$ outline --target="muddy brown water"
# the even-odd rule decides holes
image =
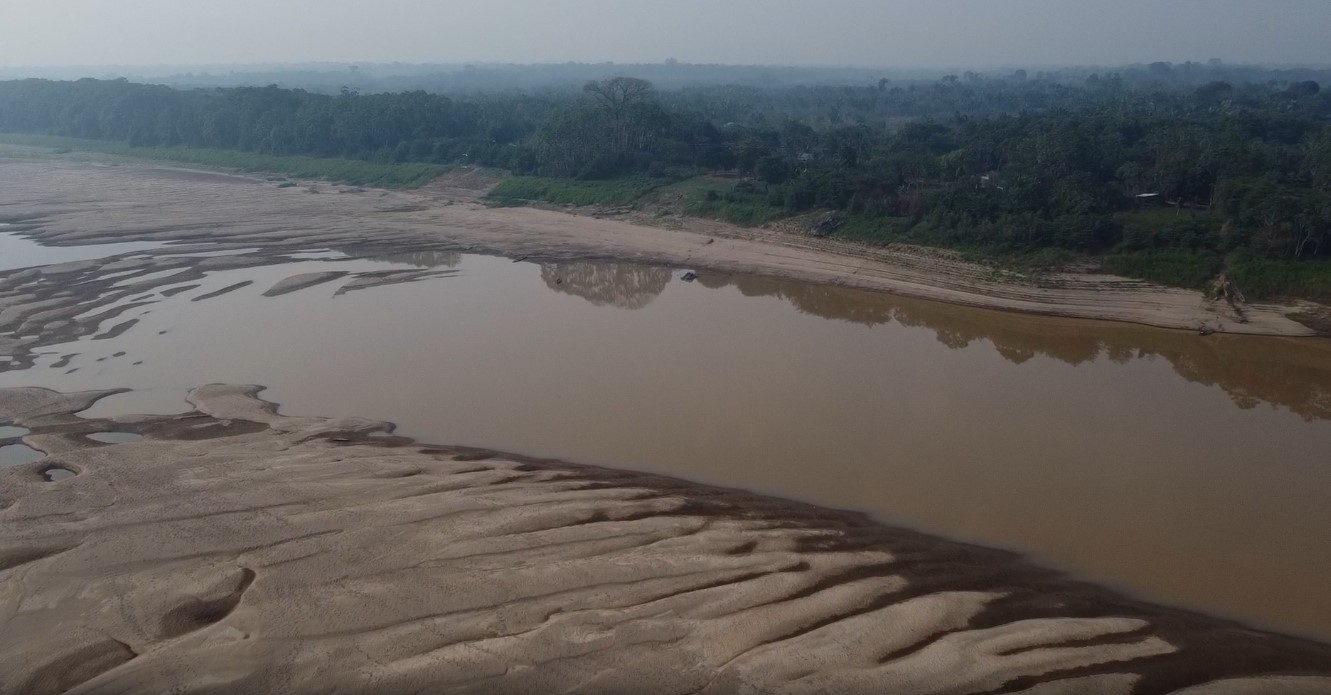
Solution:
[[[43,477],[48,482],[58,482],[77,476],[75,472],[68,469],[57,467],[51,467],[42,472]]]
[[[362,259],[313,249],[283,263],[211,272],[185,285],[167,278],[90,336],[38,347],[35,363],[0,362],[0,386],[35,385],[64,390],[129,387],[136,391],[103,400],[91,414],[184,411],[186,389],[209,382],[259,383],[286,413],[383,418],[423,441],[462,444],[662,473],[871,513],[883,521],[1024,551],[1046,564],[1147,597],[1273,628],[1331,638],[1331,341],[1215,336],[994,312],[794,282],[703,273],[697,282],[682,282],[680,270],[609,263],[544,264],[425,251]],[[357,275],[396,269],[450,270],[413,282],[338,292]],[[262,294],[287,276],[345,270],[351,275],[273,298]]]
[[[131,242],[110,244],[60,247],[43,245],[37,242],[16,234],[5,232],[11,225],[7,223],[0,223],[0,235],[4,236],[0,243],[0,271],[81,260],[97,259],[116,253],[154,249],[161,247],[162,243],[152,242]]]

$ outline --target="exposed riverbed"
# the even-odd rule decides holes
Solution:
[[[393,254],[312,246],[274,250],[204,244],[102,249],[112,260],[20,270],[46,261],[23,236],[0,234],[11,360],[0,364],[0,386],[41,386],[57,390],[134,389],[99,402],[86,416],[183,412],[188,389],[211,382],[263,384],[285,414],[382,417],[411,437],[643,470],[866,512],[882,520],[1031,553],[1041,562],[1157,600],[1324,638],[1331,637],[1331,595],[1324,590],[1331,546],[1331,343],[1320,340],[1219,336],[992,312],[791,281],[703,271],[696,282],[681,281],[682,270],[618,263],[523,262],[426,249]],[[94,258],[96,247],[79,247],[79,258]]]

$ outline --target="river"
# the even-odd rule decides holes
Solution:
[[[63,301],[98,319],[89,330],[51,334],[0,364],[0,386],[41,386],[62,390],[131,388],[94,406],[93,414],[184,411],[186,390],[207,382],[262,383],[284,413],[382,418],[422,441],[462,444],[610,466],[635,468],[869,513],[884,521],[1029,553],[1040,562],[1142,596],[1289,632],[1331,638],[1331,354],[1331,341],[1212,335],[986,311],[826,286],[706,272],[690,283],[681,270],[616,263],[540,263],[430,251],[374,257],[326,249],[275,257],[255,250],[155,247],[109,249],[122,262],[26,282],[76,286]],[[22,236],[0,233],[0,269],[94,256],[89,247],[40,256]],[[264,296],[280,280],[306,273],[344,273],[287,293]],[[134,260],[166,258],[179,273]]]

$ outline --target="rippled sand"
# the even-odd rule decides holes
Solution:
[[[0,691],[17,693],[232,692],[723,693],[1331,693],[1331,647],[1141,603],[1032,567],[1013,555],[878,525],[863,517],[665,478],[466,449],[423,445],[392,435],[386,422],[284,416],[256,397],[257,387],[213,385],[192,392],[195,413],[89,420],[74,416],[106,392],[63,395],[43,389],[0,390],[0,417],[30,430],[23,441],[48,453],[44,461],[0,470]],[[140,441],[106,445],[85,436],[102,431],[140,432]],[[56,467],[78,474],[53,483],[43,474]]]

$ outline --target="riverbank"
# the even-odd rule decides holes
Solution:
[[[0,389],[0,418],[30,430],[22,441],[47,453],[46,460],[0,469],[0,691],[89,693],[179,689],[192,691],[391,692],[429,687],[459,692],[656,692],[1135,693],[1320,693],[1331,687],[1331,647],[1128,599],[1028,564],[1014,555],[880,525],[857,515],[655,476],[448,446],[430,446],[392,435],[388,422],[281,415],[251,387],[213,385],[193,391],[194,412],[173,416],[127,416],[109,420],[76,416],[107,392],[62,395],[42,389]],[[142,435],[138,441],[106,445],[87,436],[109,431]],[[76,475],[47,482],[56,468]]]
[[[888,292],[915,298],[1044,315],[1119,321],[1194,331],[1287,336],[1315,336],[1329,309],[1312,302],[1231,304],[1207,299],[1201,293],[1096,273],[1052,273],[1030,278],[968,261],[959,254],[905,245],[871,248],[694,218],[683,219],[676,229],[639,225],[640,220],[606,219],[526,207],[488,207],[480,199],[495,180],[481,172],[454,172],[414,191],[377,190],[315,182],[270,182],[258,177],[193,172],[125,159],[90,162],[33,148],[0,147],[0,218],[49,243],[94,243],[134,240],[198,240],[244,244],[446,249],[552,260],[605,259],[762,275]]]

